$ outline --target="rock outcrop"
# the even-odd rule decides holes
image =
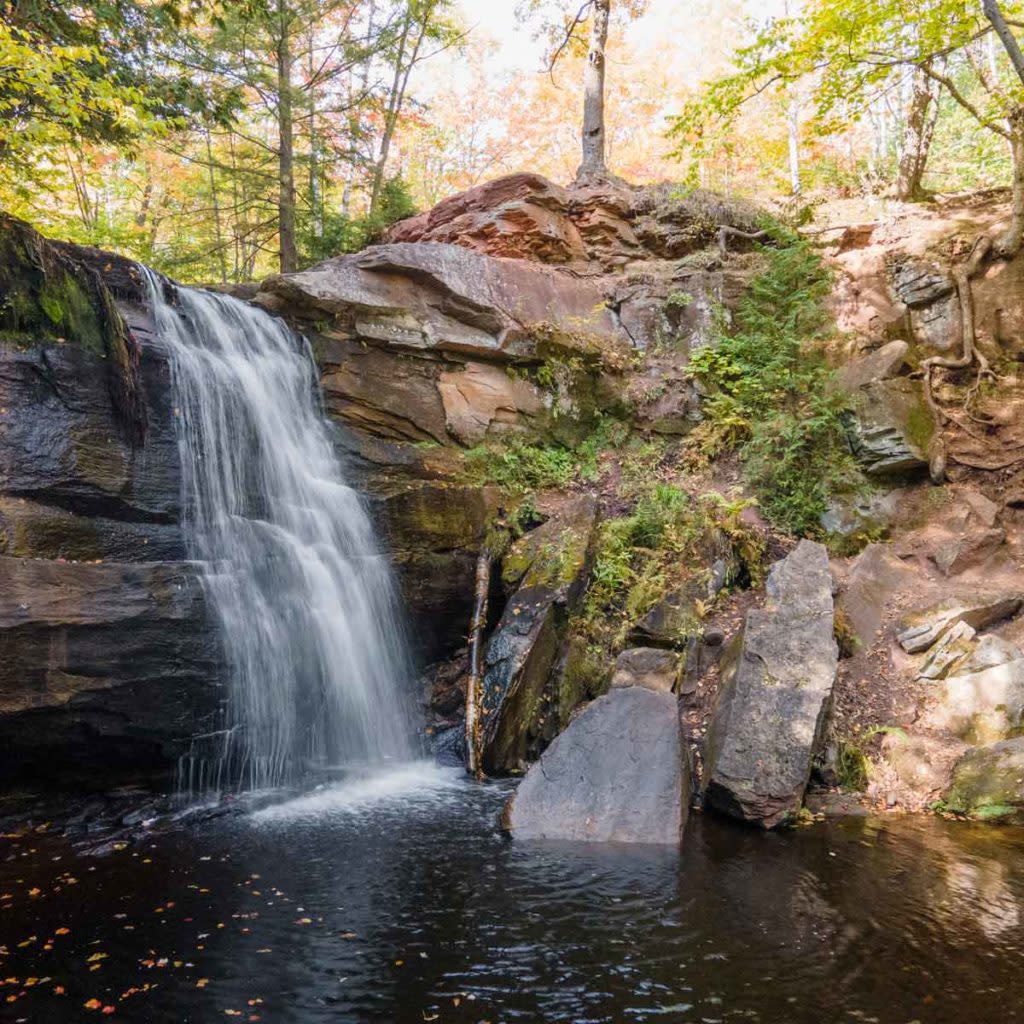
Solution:
[[[0,772],[7,780],[70,780],[87,787],[138,775],[167,779],[192,735],[209,730],[220,705],[219,648],[206,610],[197,567],[183,560],[179,467],[166,365],[151,337],[139,272],[130,262],[94,251],[49,243],[19,221],[0,220],[0,277],[0,550]]]
[[[483,741],[482,760],[485,771],[499,774],[521,769],[536,757],[558,729],[558,695],[552,688],[555,682],[554,668],[564,638],[568,615],[583,590],[589,570],[597,508],[593,497],[575,500],[557,516],[526,536],[506,560],[506,581],[516,586],[485,649],[482,689]]]
[[[822,545],[802,540],[794,551],[770,570],[765,607],[748,612],[744,628],[722,671],[722,686],[707,739],[705,794],[708,806],[732,817],[770,829],[791,819],[799,809],[826,723],[839,655],[833,633],[833,595],[827,553]]]
[[[643,687],[657,692],[672,693],[678,686],[683,665],[683,659],[675,652],[658,648],[630,648],[620,653],[616,660],[610,684],[613,689],[634,686]]]
[[[0,774],[9,781],[73,780],[89,788],[129,775],[159,778],[173,770],[192,737],[214,730],[222,703],[220,645],[206,608],[198,566],[190,563],[73,563],[31,559],[0,558],[0,767]]]
[[[758,226],[756,209],[698,190],[680,198],[670,186],[640,189],[609,183],[565,189],[535,174],[515,174],[481,185],[445,200],[427,212],[403,221],[388,230],[387,242],[450,242],[488,255],[526,259],[551,264],[586,264],[608,270],[619,268],[632,260],[679,258],[715,245],[721,223],[752,232]]]
[[[679,712],[673,695],[638,686],[615,689],[590,703],[554,741],[531,768],[504,809],[503,825],[515,840],[550,839],[605,842],[678,844],[682,838],[689,806],[689,772],[680,735]]]

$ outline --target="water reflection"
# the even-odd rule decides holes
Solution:
[[[7,841],[11,860],[0,866],[0,891],[13,895],[0,917],[8,950],[3,976],[52,978],[11,1005],[25,1020],[72,1021],[90,997],[115,1007],[114,1019],[160,1022],[229,1020],[225,1010],[274,1022],[481,1022],[758,1021],[791,1024],[857,1021],[981,1023],[1018,1020],[1024,1000],[1021,905],[1024,894],[1024,837],[1019,831],[983,829],[928,820],[857,820],[769,836],[696,817],[682,855],[661,848],[509,843],[493,827],[506,786],[472,787],[448,773],[400,768],[386,780],[328,790],[239,819],[163,837],[152,846],[85,863],[55,841]],[[40,947],[59,925],[71,929],[51,955]],[[150,982],[160,985],[121,1001],[121,994]],[[87,958],[98,950],[107,954],[97,972]],[[70,870],[80,879],[74,887],[60,880]]]

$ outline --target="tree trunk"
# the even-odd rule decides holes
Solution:
[[[790,182],[791,194],[795,196],[801,193],[801,184],[799,148],[799,105],[795,99],[791,99],[787,111],[787,124]]]
[[[294,272],[297,268],[297,256],[295,214],[296,205],[294,175],[294,134],[292,110],[292,61],[289,16],[287,0],[278,0],[277,9],[279,24],[277,43],[277,78],[279,146],[279,197],[278,201],[280,266],[281,273]]]
[[[420,59],[420,52],[428,31],[433,13],[434,2],[425,4],[421,12],[417,38],[408,58],[408,62],[403,64],[409,37],[414,21],[411,5],[404,26],[395,65],[395,70],[378,158],[374,172],[370,201],[370,212],[375,212],[379,203],[391,145],[398,122],[412,70]]]
[[[1024,241],[1024,108],[1018,108],[1008,120],[1010,131],[1009,144],[1012,162],[1012,203],[1010,224],[1007,230],[998,240],[995,245],[996,255],[1003,259],[1011,259],[1019,252]]]
[[[324,207],[321,183],[321,171],[319,157],[317,111],[317,92],[313,80],[315,72],[315,38],[311,28],[308,40],[308,75],[309,79],[308,96],[309,140],[309,183],[312,236],[316,243],[319,259],[319,244],[324,234]]]
[[[1005,19],[996,0],[983,0],[983,10],[986,17],[993,26],[1002,43],[1019,78],[1024,84],[1024,56],[1017,41]]]
[[[210,128],[205,126],[205,141],[209,182],[211,193],[211,203],[214,221],[215,240],[221,283],[226,285],[227,279],[226,256],[223,239],[219,197],[213,159]]]
[[[583,182],[589,179],[598,179],[607,175],[605,156],[605,123],[604,100],[605,72],[605,50],[608,33],[611,0],[593,0],[592,19],[589,49],[584,75],[584,92],[582,146],[582,161],[577,171],[576,182]]]
[[[934,122],[933,112],[937,110],[937,101],[931,81],[922,71],[914,70],[912,77],[912,91],[907,110],[895,185],[895,198],[904,201],[916,201],[924,197],[921,183],[926,165]]]

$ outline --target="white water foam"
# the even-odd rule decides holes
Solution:
[[[467,784],[464,772],[457,768],[440,766],[424,761],[399,764],[334,784],[322,786],[311,792],[287,801],[264,808],[251,815],[250,820],[259,823],[293,822],[304,819],[320,819],[331,816],[359,814],[397,804],[407,809],[410,804],[435,803],[465,789]]]
[[[193,794],[225,789],[260,790],[298,783],[328,766],[409,761],[414,755],[409,711],[410,669],[389,561],[380,548],[360,495],[345,482],[321,406],[316,369],[307,342],[264,311],[231,297],[175,286],[149,273],[149,292],[158,335],[170,365],[181,467],[186,541],[190,556],[205,564],[204,585],[220,626],[229,681],[224,729],[195,741],[193,753],[184,761],[180,788]]]

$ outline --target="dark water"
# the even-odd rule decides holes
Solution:
[[[926,820],[852,820],[767,836],[702,819],[693,821],[685,850],[510,844],[492,826],[506,789],[473,786],[427,767],[380,786],[315,795],[265,812],[170,832],[100,857],[86,857],[46,831],[0,839],[0,1018],[13,1021],[272,1022],[725,1022],[1003,1022],[1024,1018],[1024,833]]]

